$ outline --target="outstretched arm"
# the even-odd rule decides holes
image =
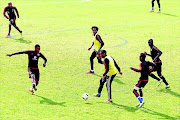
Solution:
[[[28,51],[24,51],[22,52],[18,52],[11,54],[9,54],[5,55],[10,57],[14,55],[23,54],[27,54]]]
[[[92,46],[93,48],[94,43],[94,41],[91,46],[88,50],[91,50]]]
[[[141,72],[142,70],[141,63],[140,65],[140,69],[136,69],[132,67],[130,67],[130,69],[136,72]]]
[[[146,55],[151,56],[151,54],[149,54],[146,52],[143,53]]]

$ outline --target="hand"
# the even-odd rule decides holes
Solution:
[[[91,50],[91,46],[88,50],[88,51]]]
[[[44,63],[43,66],[44,68],[46,65],[46,63]]]
[[[13,54],[8,54],[5,56],[7,56],[11,57],[12,55]]]
[[[6,18],[9,19],[9,17]]]
[[[120,72],[118,73],[122,75],[124,73]]]
[[[145,55],[147,55],[147,52],[144,52]]]
[[[129,68],[132,70],[134,70],[134,68],[132,67]]]
[[[106,76],[102,76],[102,83],[104,81],[105,77]]]

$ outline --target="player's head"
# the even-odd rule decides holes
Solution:
[[[150,39],[149,38],[148,43],[150,47],[153,46],[153,39]]]
[[[94,35],[95,34],[98,32],[98,27],[96,26],[92,26],[91,31],[92,29]]]
[[[106,57],[107,56],[106,51],[107,50],[102,50],[100,53],[102,58]]]
[[[12,2],[10,0],[8,3],[9,8],[10,7],[12,7]]]
[[[145,61],[146,55],[143,53],[141,53],[139,57],[140,61]]]
[[[40,49],[40,45],[36,44],[35,47],[35,52],[39,53]]]

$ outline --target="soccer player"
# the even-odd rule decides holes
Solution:
[[[154,1],[156,0],[152,0],[151,4],[152,2],[152,10],[149,12],[154,12]],[[159,11],[156,12],[161,12],[160,4],[160,0],[157,0],[157,3],[159,7]]]
[[[18,17],[19,19],[19,14],[17,8],[13,6],[12,7],[12,2],[8,2],[8,6],[6,8],[5,6],[4,13],[3,12],[5,18],[6,16],[7,20],[8,18],[10,22],[9,25],[9,32],[7,36],[6,35],[7,39],[10,35],[11,29],[11,25],[12,25],[19,31],[21,36],[22,36],[22,32],[16,25],[15,19],[16,20],[15,10]],[[6,15],[6,11],[8,15],[7,17]]]
[[[101,92],[103,88],[105,81],[106,83],[106,84],[108,95],[108,100],[104,102],[112,102],[111,90],[111,86],[112,82],[115,77],[117,73],[116,69],[118,69],[119,74],[123,75],[122,74],[124,73],[122,73],[120,68],[116,62],[112,57],[108,56],[107,55],[105,50],[103,50],[99,53],[101,53],[101,57],[104,58],[105,72],[100,80],[100,84],[98,89],[98,93],[93,95],[96,97],[100,97],[101,96]]]
[[[33,88],[36,92],[37,88],[35,87],[38,85],[39,81],[39,76],[40,78],[38,64],[39,57],[43,58],[44,60],[43,68],[44,66],[45,68],[47,60],[41,52],[40,54],[40,45],[36,44],[38,45],[35,45],[35,50],[34,50],[19,52],[11,54],[7,54],[7,56],[12,57],[10,56],[21,54],[27,54],[28,56],[29,61],[28,68],[29,78],[32,78],[32,86],[29,91],[33,94],[34,94]]]
[[[139,105],[138,103],[138,107],[141,108],[144,104],[145,102],[143,100],[143,94],[142,90],[148,82],[148,77],[150,72],[151,72],[149,68],[150,66],[154,66],[154,64],[149,62],[150,61],[145,61],[146,55],[143,53],[141,53],[139,58],[141,62],[140,65],[140,69],[136,69],[132,67],[130,67],[130,69],[135,71],[136,72],[141,72],[141,76],[140,76],[139,80],[135,86],[133,92],[138,99],[140,103]],[[136,91],[139,90],[139,93]],[[139,94],[140,92],[140,96]]]
[[[158,76],[161,78],[166,85],[165,89],[166,87],[166,89],[169,88],[170,88],[170,87],[165,78],[162,74],[161,71],[162,73],[162,67],[161,69],[162,63],[162,62],[159,57],[163,54],[162,53],[158,48],[154,46],[153,41],[153,39],[149,39],[148,42],[148,43],[150,47],[150,54],[147,54],[145,51],[145,54],[151,57],[153,61],[156,65],[157,66],[155,66],[153,71],[157,71]],[[154,74],[150,73],[150,75],[153,79],[154,77],[152,76],[156,76]],[[158,86],[160,85],[161,81],[160,82]]]
[[[102,60],[101,62],[100,54],[99,56],[100,51],[104,45],[104,43],[101,38],[99,34],[98,33],[98,27],[96,26],[92,26],[91,30],[92,30],[94,38],[94,40],[91,46],[88,50],[92,50],[91,49],[94,45],[94,52],[93,50],[92,54],[90,58],[91,70],[87,72],[87,74],[92,73],[94,73],[93,65],[94,63],[93,64],[93,59],[97,56],[98,63],[103,64]]]

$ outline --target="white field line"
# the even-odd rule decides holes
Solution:
[[[39,3],[25,4],[18,4],[14,6],[16,6],[29,5],[39,5],[52,4],[56,4],[67,3],[71,3],[80,2],[91,1],[89,0],[81,0],[79,1],[67,1],[57,2],[53,2],[43,3]],[[4,6],[0,6],[1,7],[6,7],[6,5]]]

